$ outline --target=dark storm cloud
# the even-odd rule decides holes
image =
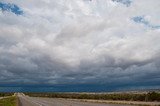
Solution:
[[[112,0],[101,0],[103,1],[94,0],[89,2],[85,0],[73,0],[64,2],[63,0],[57,1],[49,1],[40,0],[39,2],[33,1],[21,1],[15,0],[14,3],[15,4],[23,8],[24,14],[22,15],[16,15],[9,12],[1,12],[0,15],[0,78],[0,84],[23,85],[52,85],[61,84],[67,86],[82,86],[86,87],[86,85],[93,86],[104,85],[104,89],[106,87],[114,89],[121,89],[124,87],[128,88],[155,87],[159,86],[160,76],[160,55],[159,57],[160,49],[159,43],[160,39],[159,35],[160,31],[157,27],[153,31],[151,27],[146,27],[140,23],[146,24],[143,19],[138,19],[138,24],[131,18],[145,14],[145,21],[150,23],[152,25],[159,25],[158,17],[159,9],[155,10],[153,7],[159,8],[159,0],[150,1],[146,2],[145,0],[137,1],[139,0],[134,0],[130,6],[126,7]],[[7,0],[6,3],[12,3],[14,1]]]

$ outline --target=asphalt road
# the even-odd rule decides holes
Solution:
[[[96,103],[82,102],[78,101],[74,101],[63,99],[47,98],[33,97],[29,97],[22,94],[18,94],[19,102],[19,106],[125,106],[123,105],[118,105],[110,104]]]

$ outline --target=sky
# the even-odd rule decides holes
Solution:
[[[68,90],[71,88],[78,90],[82,89],[96,91],[140,89],[155,89],[160,88],[160,11],[160,0],[0,0],[0,86],[21,86],[19,87],[38,86],[45,87],[52,86],[56,86],[56,91],[60,88],[64,90],[67,86]]]

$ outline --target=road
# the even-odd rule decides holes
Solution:
[[[33,97],[25,96],[24,94],[20,94],[19,92],[18,96],[19,100],[19,106],[125,106],[123,105],[108,104],[98,103],[91,103],[87,102],[73,101],[64,99],[48,98]],[[128,104],[127,106],[129,106]]]

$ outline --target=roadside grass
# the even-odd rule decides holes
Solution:
[[[17,102],[17,98],[14,96],[10,96],[12,97],[8,97],[6,98],[0,99],[0,106],[16,106]]]

